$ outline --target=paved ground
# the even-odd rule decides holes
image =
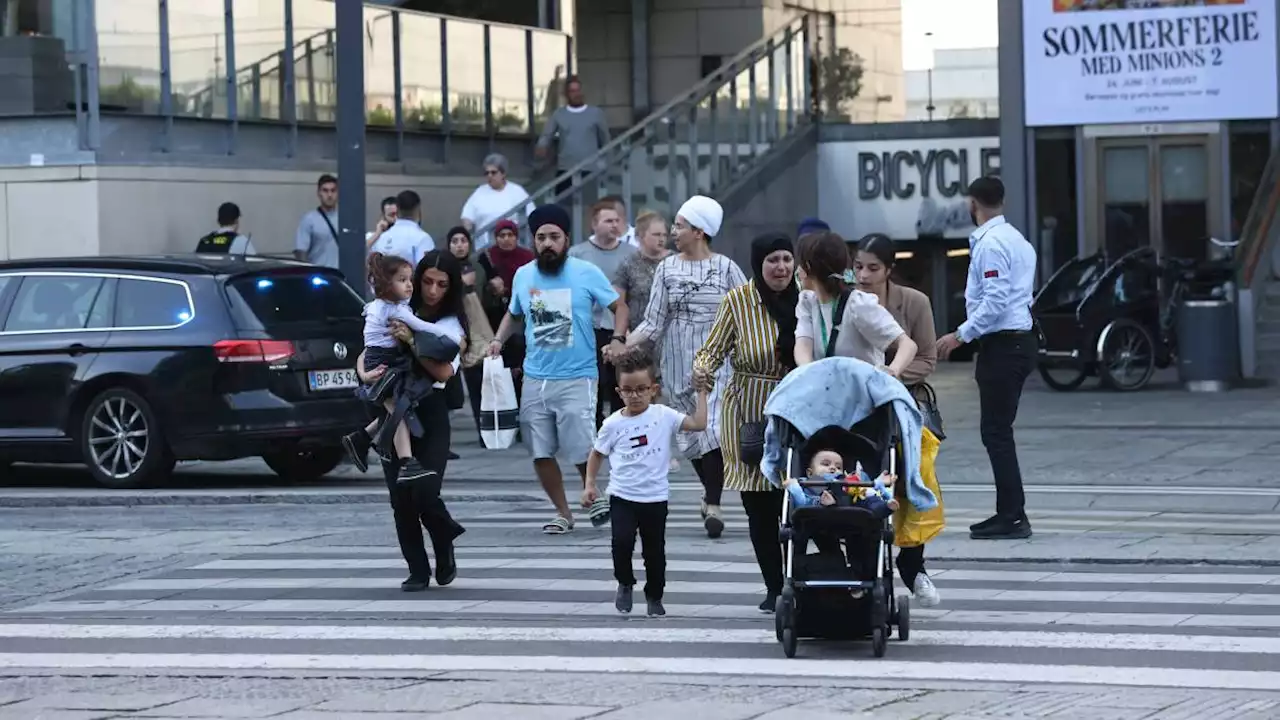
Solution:
[[[1280,638],[1279,516],[1270,513],[1243,520],[1228,516],[1064,510],[1036,515],[1037,536],[1021,544],[968,541],[961,526],[981,516],[980,509],[952,511],[950,530],[930,547],[930,567],[944,600],[938,609],[913,608],[910,640],[892,643],[886,659],[872,660],[866,644],[803,642],[797,660],[783,660],[770,619],[754,609],[763,592],[739,511],[731,509],[728,532],[715,542],[700,535],[692,491],[680,490],[670,527],[667,619],[619,618],[612,608],[607,531],[581,526],[567,538],[542,537],[543,504],[473,503],[454,507],[468,529],[458,546],[459,578],[452,586],[406,596],[397,587],[404,573],[384,506],[370,504],[0,509],[0,720],[99,720],[148,717],[399,718],[605,717],[810,718],[1274,718],[1280,709]]]
[[[875,661],[865,643],[802,642],[798,659],[784,660],[769,618],[755,609],[763,593],[739,508],[728,498],[729,530],[717,542],[702,537],[696,515],[697,484],[687,472],[675,477],[666,619],[620,618],[613,610],[607,531],[581,526],[569,537],[548,538],[536,531],[547,515],[521,452],[490,453],[463,443],[447,484],[453,510],[468,528],[457,550],[460,574],[454,585],[411,596],[398,591],[403,572],[380,482],[345,471],[321,486],[283,487],[251,462],[185,468],[172,489],[130,494],[93,491],[77,472],[19,467],[0,494],[0,641],[0,720],[122,720],[126,718],[272,718],[301,719],[518,718],[909,718],[1273,719],[1280,715],[1280,488],[1270,469],[1280,452],[1280,392],[1264,388],[1203,397],[1163,388],[1131,396],[1087,391],[1061,395],[1032,386],[1018,427],[1036,535],[1023,543],[969,541],[964,528],[992,506],[967,367],[947,369],[936,382],[950,428],[941,463],[950,527],[929,547],[930,569],[944,597],[940,608],[912,608],[912,636]]]

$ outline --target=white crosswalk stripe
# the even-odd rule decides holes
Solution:
[[[469,546],[465,535],[457,551],[459,576],[451,586],[412,595],[398,591],[404,564],[392,548],[341,547],[255,553],[204,562],[0,612],[0,670],[97,668],[297,671],[542,671],[790,677],[1002,681],[1253,690],[1280,688],[1280,671],[1252,669],[1280,667],[1280,569],[1216,568],[1181,566],[1079,566],[955,563],[930,565],[944,603],[935,609],[912,607],[913,630],[908,642],[893,642],[885,659],[872,662],[867,643],[801,641],[799,659],[785,661],[775,639],[772,619],[755,609],[765,591],[744,533],[696,551],[670,544],[665,618],[619,617],[612,605],[613,580],[606,535],[566,538],[576,544]],[[486,518],[512,526],[538,525],[540,517],[518,511]],[[482,519],[463,518],[469,527]]]

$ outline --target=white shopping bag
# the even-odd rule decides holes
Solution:
[[[511,447],[514,442],[519,425],[519,411],[511,371],[505,367],[501,358],[486,357],[483,361],[483,378],[481,398],[480,426],[483,443],[489,449],[505,449]]]

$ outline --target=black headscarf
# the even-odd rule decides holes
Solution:
[[[796,319],[796,309],[799,298],[799,288],[793,280],[783,291],[772,290],[764,280],[763,265],[766,257],[778,251],[794,252],[792,240],[784,233],[771,233],[756,237],[751,243],[751,260],[755,286],[769,315],[773,318],[778,327],[777,348],[778,359],[783,366],[789,369],[794,367],[794,358]]]

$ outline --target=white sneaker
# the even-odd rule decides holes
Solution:
[[[940,596],[936,587],[932,582],[928,575],[924,573],[919,573],[916,578],[913,593],[917,604],[923,608],[928,608],[937,606],[940,602]]]

